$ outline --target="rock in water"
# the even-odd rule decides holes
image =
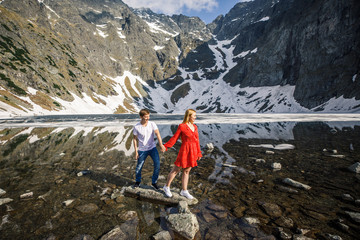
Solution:
[[[180,201],[186,201],[188,205],[193,205],[198,203],[198,200],[195,198],[190,200],[182,196],[178,193],[174,191],[172,192],[173,196],[173,197],[169,198],[165,196],[165,193],[161,190],[155,190],[151,187],[145,185],[141,185],[141,186],[136,188],[130,187],[124,187],[123,189],[125,197],[126,196],[133,197],[137,199],[147,201],[154,202],[160,204],[172,206],[174,206],[178,205]]]
[[[360,162],[358,162],[354,164],[347,168],[349,169],[349,170],[356,173],[360,173]]]
[[[99,239],[102,240],[114,240],[123,239],[125,238],[125,234],[123,232],[120,228],[119,226],[115,227],[114,229],[107,233]]]
[[[6,194],[6,191],[0,188],[0,197]]]
[[[9,198],[1,198],[0,201],[0,206],[4,204],[6,204],[13,201],[13,199]]]
[[[294,187],[303,189],[308,190],[312,189],[311,188],[311,187],[307,185],[296,181],[289,178],[286,178],[282,181],[285,183]]]

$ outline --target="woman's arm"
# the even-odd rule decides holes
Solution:
[[[164,144],[164,146],[166,147],[166,151],[169,147],[170,149],[177,141],[181,134],[182,130],[181,131],[181,126],[179,125],[176,132],[170,139],[167,143]]]
[[[163,144],[162,141],[160,133],[158,129],[157,128],[154,132],[157,137],[159,144],[160,147],[162,152],[165,152],[166,150],[166,149]]]

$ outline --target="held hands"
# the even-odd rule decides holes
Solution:
[[[165,152],[166,151],[166,147],[162,144],[160,145],[161,151],[161,152]]]

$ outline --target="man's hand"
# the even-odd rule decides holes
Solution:
[[[166,147],[162,144],[160,146],[162,152],[165,152],[166,151]]]
[[[138,160],[139,156],[138,151],[135,151],[135,160]]]

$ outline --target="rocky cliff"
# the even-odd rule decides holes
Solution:
[[[327,111],[360,112],[359,47],[360,4],[356,1],[319,0],[315,1],[256,0],[252,2],[239,3],[224,16],[220,16],[207,26],[199,18],[180,15],[169,16],[155,13],[148,9],[131,9],[120,0],[89,1],[79,0],[2,0],[0,5],[0,111],[3,116],[30,114],[107,113],[117,113],[136,112],[139,108],[146,107],[157,112],[181,112],[189,106],[203,112],[296,112]]]

